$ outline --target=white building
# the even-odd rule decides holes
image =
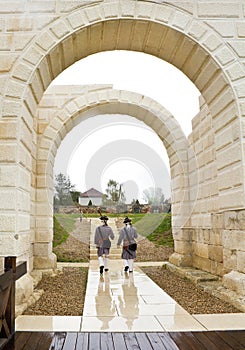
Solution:
[[[79,204],[86,207],[91,199],[92,205],[98,206],[101,206],[102,204],[103,193],[102,193],[97,190],[93,188],[92,188],[87,191],[83,193],[80,194],[79,199]]]

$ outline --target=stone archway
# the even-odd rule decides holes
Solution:
[[[200,194],[185,234],[195,242],[191,253],[204,259],[201,268],[216,272],[220,269],[219,274],[235,271],[241,274],[245,273],[244,264],[245,249],[243,245],[234,245],[234,241],[243,234],[244,226],[243,222],[245,198],[244,193],[244,101],[244,38],[241,25],[243,2],[238,0],[223,7],[222,4],[200,3],[193,1],[182,4],[178,2],[162,3],[128,0],[106,0],[91,2],[87,5],[73,4],[63,7],[57,3],[39,4],[39,9],[24,7],[30,21],[16,21],[10,6],[9,13],[13,20],[0,35],[3,43],[3,57],[1,69],[1,123],[0,134],[2,151],[1,160],[2,168],[1,195],[1,239],[4,239],[1,255],[14,255],[28,260],[30,270],[33,264],[30,243],[35,241],[36,231],[35,223],[37,190],[44,180],[37,172],[37,138],[39,132],[36,117],[37,107],[46,89],[52,80],[67,67],[80,59],[96,52],[121,49],[140,51],[154,55],[174,65],[190,78],[200,91],[204,99],[202,116],[193,121],[194,129],[190,141],[198,155],[198,165],[202,170]],[[220,255],[219,261],[210,259],[211,251],[214,234],[218,236]],[[190,192],[190,199],[189,203],[193,203],[192,190],[196,185],[193,181],[192,165],[195,154],[188,157]],[[48,12],[52,14],[49,23],[41,21],[34,11],[41,13]],[[205,212],[205,233],[203,230],[201,216]],[[235,22],[237,26],[237,35],[232,30]],[[206,197],[211,207],[205,209]],[[203,130],[208,130],[208,141]],[[21,32],[23,41],[17,41]],[[236,168],[236,176],[230,176]],[[204,164],[208,169],[205,175]],[[208,152],[204,146],[208,144]]]
[[[48,268],[52,267],[54,260],[51,247],[52,243],[53,193],[53,169],[55,156],[60,143],[66,134],[79,123],[86,119],[95,115],[110,114],[126,114],[141,120],[153,129],[163,142],[169,156],[170,167],[172,182],[172,188],[179,191],[180,195],[173,199],[172,203],[173,227],[173,231],[180,236],[181,229],[186,223],[189,218],[191,209],[187,210],[189,204],[188,199],[188,177],[187,154],[189,149],[188,142],[175,118],[162,106],[150,98],[131,92],[114,90],[109,87],[92,87],[90,93],[86,88],[73,86],[57,87],[53,86],[45,101],[45,94],[40,106],[45,106],[49,104],[49,101],[53,100],[53,107],[49,107],[49,120],[46,120],[46,125],[40,119],[40,127],[43,131],[40,135],[38,140],[37,167],[38,171],[37,176],[43,181],[37,186],[36,219],[36,227],[37,231],[36,240],[34,243],[34,268]],[[191,264],[191,259],[189,243],[186,242],[186,247],[185,252],[182,248],[179,254],[186,263]],[[176,253],[178,253],[178,241],[181,245],[180,238],[176,240],[177,242]],[[67,98],[68,90],[71,95]],[[80,95],[77,91],[81,90]]]

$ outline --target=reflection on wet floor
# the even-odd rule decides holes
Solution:
[[[148,330],[163,331],[165,328],[156,316],[189,316],[188,322],[192,324],[195,329],[204,330],[202,326],[149,278],[140,269],[136,267],[133,274],[123,272],[123,266],[121,261],[115,261],[111,262],[110,271],[101,277],[99,273],[96,261],[91,261],[90,266],[88,280],[89,287],[87,288],[81,330],[86,331],[92,330],[105,331],[143,331]]]
[[[124,272],[124,268],[122,260],[117,258],[110,260],[109,271],[100,276],[99,268],[97,259],[90,261],[84,308],[82,316],[20,316],[16,320],[16,330],[23,331],[75,331],[125,332],[129,331],[136,332],[189,331],[224,330],[237,330],[245,329],[245,313],[233,314],[207,315],[191,315],[178,304],[155,283],[136,266],[133,273]],[[96,221],[93,226],[96,227]]]

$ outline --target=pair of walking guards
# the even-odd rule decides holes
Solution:
[[[132,220],[126,216],[124,220],[125,227],[121,228],[118,239],[117,244],[118,247],[122,246],[122,252],[121,256],[123,260],[124,264],[124,271],[131,273],[133,272],[134,262],[136,255],[137,244],[135,240],[138,236],[136,228],[132,224]],[[102,224],[96,228],[94,238],[94,243],[97,248],[97,252],[99,263],[100,270],[100,274],[109,270],[109,255],[111,246],[111,242],[115,237],[112,228],[108,224],[108,217],[102,214],[100,218]]]

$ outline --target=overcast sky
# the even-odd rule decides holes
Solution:
[[[70,177],[71,181],[79,191],[83,192],[92,187],[104,192],[109,178],[122,183],[129,203],[135,196],[143,203],[143,190],[150,187],[161,187],[166,197],[170,197],[170,183],[168,157],[161,141],[152,129],[136,119],[128,116],[104,115],[90,118],[82,122],[67,135],[59,148],[56,158],[54,171],[56,175],[61,172]],[[76,63],[67,69],[54,80],[52,85],[113,84],[114,89],[133,91],[147,96],[155,100],[172,113],[181,126],[187,136],[191,131],[191,120],[199,111],[198,97],[200,93],[188,78],[181,72],[171,65],[151,55],[136,52],[124,51],[112,51],[92,55]]]

